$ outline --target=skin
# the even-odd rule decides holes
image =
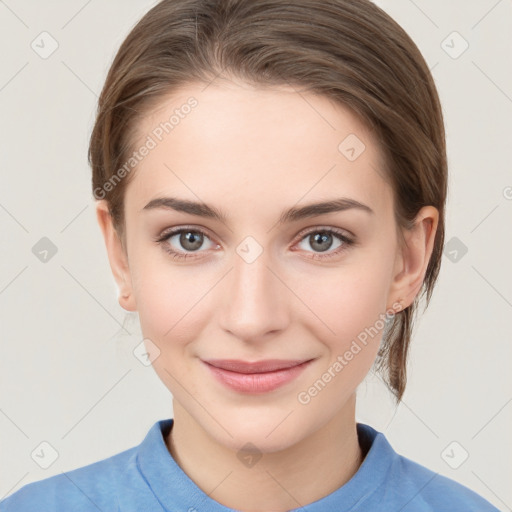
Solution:
[[[309,504],[336,490],[353,476],[363,460],[356,433],[355,392],[375,361],[382,333],[374,336],[350,362],[307,404],[298,402],[298,393],[309,389],[350,346],[353,340],[401,299],[402,308],[409,306],[420,290],[432,250],[438,221],[438,210],[428,205],[419,212],[414,228],[403,233],[408,245],[400,246],[394,217],[392,191],[382,174],[382,154],[373,136],[351,111],[321,96],[296,91],[292,87],[256,88],[244,83],[226,80],[208,85],[190,84],[164,99],[140,124],[137,143],[142,143],[154,128],[192,95],[199,105],[138,164],[125,196],[125,232],[121,238],[113,228],[105,200],[97,201],[97,217],[105,240],[111,268],[120,291],[120,305],[128,311],[138,311],[143,333],[161,352],[152,365],[173,396],[174,426],[165,443],[181,469],[210,497],[228,507],[244,511],[283,511]],[[271,392],[255,395],[235,392],[215,380],[201,359],[218,358],[258,361],[265,359],[315,359],[295,380]],[[373,214],[353,209],[277,224],[284,209],[341,197],[352,198],[372,208]],[[144,210],[146,203],[163,195],[204,202],[225,212],[226,222],[163,208]],[[175,261],[155,239],[167,228],[182,226],[200,228],[208,234],[198,252],[180,244],[179,234],[165,242],[179,252],[193,255],[189,260]],[[337,250],[342,242],[334,236],[331,248],[322,253],[310,241],[315,229],[335,228],[356,240],[330,259],[314,258]],[[349,134],[355,134],[367,146],[358,158],[350,162],[337,148]],[[254,238],[264,251],[250,264],[235,251],[248,235]],[[251,468],[243,464],[236,453],[250,441],[263,456]]]

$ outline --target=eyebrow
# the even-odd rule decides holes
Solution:
[[[353,209],[360,210],[374,215],[374,211],[368,206],[358,201],[348,198],[338,198],[329,201],[313,203],[300,207],[293,207],[283,212],[279,219],[278,224],[295,221],[325,214]],[[194,215],[214,219],[226,224],[228,219],[225,213],[218,209],[205,203],[170,197],[161,197],[151,200],[142,210],[165,209],[169,209]]]

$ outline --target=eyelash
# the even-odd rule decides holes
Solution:
[[[310,235],[320,233],[333,235],[341,241],[342,245],[332,252],[320,253],[313,253],[310,259],[323,260],[337,256],[346,250],[356,242],[345,235],[342,231],[332,228],[315,228],[308,231],[300,233],[300,237],[298,242],[300,242]],[[210,238],[206,232],[198,228],[186,227],[178,228],[165,231],[155,239],[156,243],[162,245],[165,251],[172,256],[173,259],[183,261],[192,258],[197,258],[193,253],[182,253],[172,249],[167,242],[173,235],[189,232],[198,233],[208,238]]]

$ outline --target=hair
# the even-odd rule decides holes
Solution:
[[[447,190],[447,159],[442,109],[430,70],[415,43],[393,19],[369,0],[162,0],[142,17],[123,42],[111,66],[99,99],[96,119],[91,136],[88,156],[92,171],[93,197],[106,200],[115,229],[123,239],[124,229],[123,201],[126,188],[133,177],[133,171],[120,179],[116,172],[130,158],[139,121],[168,96],[178,89],[193,83],[209,83],[219,75],[230,76],[259,87],[289,85],[324,96],[350,109],[375,135],[384,156],[383,173],[393,190],[394,212],[397,228],[410,229],[419,210],[428,204],[438,209],[439,217],[433,250],[420,291],[410,306],[398,312],[387,326],[375,364],[398,403],[405,391],[407,358],[415,313],[421,298],[425,297],[428,306],[440,268],[444,238],[444,215]]]

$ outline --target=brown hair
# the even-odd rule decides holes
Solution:
[[[91,135],[89,151],[94,197],[106,199],[116,229],[123,238],[123,196],[133,173],[128,174],[113,186],[105,187],[128,158],[133,147],[138,120],[160,101],[179,87],[195,82],[209,83],[222,72],[259,86],[292,85],[330,98],[351,109],[377,137],[385,157],[385,174],[393,190],[396,223],[401,228],[409,229],[422,206],[431,205],[439,210],[439,221],[432,255],[428,265],[421,292],[412,305],[395,315],[384,335],[377,364],[398,402],[402,396],[406,382],[406,363],[414,316],[420,298],[425,295],[427,307],[439,272],[444,240],[444,213],[447,190],[447,164],[442,110],[431,73],[416,45],[396,22],[370,0],[164,0],[150,10],[134,27],[121,46],[108,73],[99,101],[96,121]]]

